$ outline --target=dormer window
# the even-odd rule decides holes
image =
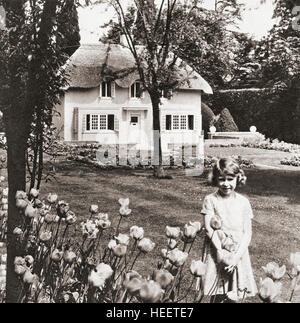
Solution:
[[[100,97],[103,98],[110,98],[114,97],[115,87],[115,86],[114,82],[110,81],[104,81],[106,82],[101,82],[100,87]]]
[[[173,94],[173,92],[170,88],[170,90],[162,90],[161,98],[164,99],[169,99],[169,96],[170,98]]]
[[[136,82],[132,84],[130,88],[130,97],[133,98],[142,98],[141,82]]]

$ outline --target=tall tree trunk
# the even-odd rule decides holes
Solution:
[[[8,106],[5,108],[3,116],[5,124],[7,143],[7,155],[8,187],[9,191],[8,198],[7,243],[7,265],[6,288],[6,302],[11,303],[17,302],[20,294],[21,288],[20,282],[14,270],[14,261],[15,257],[20,251],[16,247],[16,241],[13,232],[14,228],[20,223],[21,216],[16,207],[15,195],[17,190],[25,190],[26,182],[26,162],[25,158],[26,144],[27,139],[24,135],[24,131],[27,117],[25,113],[24,104],[24,86],[22,80],[22,72],[23,56],[17,52],[24,22],[24,10],[22,1],[13,0],[3,2],[6,12],[6,22],[7,28],[11,28],[9,35],[9,49],[11,54],[9,58],[8,65],[9,81],[6,93]]]
[[[19,301],[21,287],[19,279],[14,270],[14,260],[16,256],[22,254],[22,250],[17,250],[15,236],[13,235],[13,231],[21,222],[21,215],[19,211],[16,207],[15,195],[17,190],[25,190],[26,184],[25,179],[26,181],[26,149],[27,145],[22,134],[21,125],[18,133],[10,131],[14,128],[10,121],[6,133],[8,146],[7,155],[8,181],[9,194],[8,199],[8,209],[7,238],[7,255],[6,302],[11,303],[15,303]]]
[[[23,255],[23,250],[17,250],[15,238],[13,234],[14,228],[20,223],[21,219],[20,213],[16,207],[15,195],[17,190],[26,190],[26,156],[27,142],[30,132],[33,115],[37,100],[37,95],[44,95],[39,90],[42,79],[36,77],[41,75],[41,67],[46,54],[46,50],[48,46],[54,21],[58,0],[46,0],[44,6],[38,34],[38,45],[36,49],[36,57],[31,62],[28,73],[27,86],[25,89],[22,72],[22,64],[24,64],[24,56],[17,50],[20,45],[20,38],[24,24],[25,13],[24,12],[23,1],[17,0],[6,0],[4,4],[7,11],[7,28],[13,27],[9,37],[9,44],[12,54],[9,61],[9,76],[10,80],[8,93],[9,99],[9,105],[6,110],[4,116],[8,150],[7,149],[8,185],[9,191],[8,204],[7,255],[6,303],[15,303],[20,301],[19,297],[22,291],[19,279],[15,273],[14,266],[14,260],[16,256]]]
[[[163,166],[162,156],[161,135],[160,117],[160,113],[159,102],[160,104],[159,95],[156,93],[150,94],[152,104],[153,118],[153,140],[154,148],[153,152],[154,166],[154,177],[161,178],[165,177],[165,172]]]

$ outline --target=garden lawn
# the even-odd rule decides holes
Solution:
[[[150,238],[157,244],[153,252],[140,258],[136,268],[144,275],[151,275],[153,270],[160,259],[160,250],[166,247],[167,241],[165,234],[165,225],[182,227],[190,221],[203,221],[200,211],[204,196],[214,191],[213,187],[207,185],[206,173],[199,177],[185,176],[184,171],[174,170],[168,171],[174,178],[159,180],[151,177],[152,170],[140,171],[122,169],[104,170],[69,161],[57,164],[56,180],[42,185],[41,197],[45,197],[48,192],[56,192],[59,198],[69,202],[71,208],[76,214],[79,222],[89,217],[88,209],[90,204],[98,204],[101,212],[107,212],[114,226],[117,226],[119,210],[118,198],[123,197],[129,197],[132,214],[121,222],[121,233],[129,233],[129,228],[133,225],[143,226],[145,232],[145,236]],[[290,252],[300,251],[300,203],[299,199],[300,183],[300,172],[279,170],[247,169],[246,174],[248,178],[248,185],[238,190],[250,199],[254,211],[253,230],[253,236],[250,251],[255,277],[258,283],[260,277],[265,277],[261,267],[272,261],[277,261],[280,265],[287,264]],[[188,268],[191,259],[199,259],[202,252],[202,242],[199,238],[193,247],[193,251],[185,268]],[[287,298],[289,279],[285,277],[283,297]],[[115,233],[111,230],[106,232],[105,238],[108,239]],[[80,236],[80,227],[77,223],[75,235]],[[300,294],[295,294],[294,301],[300,301]],[[259,298],[255,297],[249,302],[260,302]],[[189,282],[185,281],[185,289],[189,288]]]

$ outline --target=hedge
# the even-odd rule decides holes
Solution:
[[[255,125],[258,131],[263,134],[272,139],[276,138],[287,142],[300,143],[300,103],[299,88],[296,87],[286,90],[277,91],[273,89],[249,89],[227,90],[219,91],[210,96],[204,96],[204,100],[217,115],[225,108],[229,110],[240,131],[249,131],[250,126]]]
[[[238,132],[239,130],[230,112],[227,108],[226,108],[221,111],[220,116],[218,120],[215,125],[217,131],[220,132]]]
[[[209,132],[209,128],[213,125],[215,119],[215,115],[211,109],[204,103],[202,101],[201,105],[202,119],[202,127],[204,131],[205,138],[207,138],[207,133]]]

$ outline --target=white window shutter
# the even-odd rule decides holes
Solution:
[[[115,115],[114,118],[114,129],[115,131],[119,131],[119,120],[117,115]]]
[[[129,100],[131,97],[131,86],[133,85],[129,85],[128,94]]]
[[[78,134],[78,107],[75,107],[73,113],[73,132],[74,134]]]
[[[112,81],[111,84],[111,97],[114,98],[115,96],[115,82]]]
[[[201,121],[201,116],[197,115],[195,115],[194,118],[194,130],[200,130],[201,128],[201,123],[200,125]]]
[[[82,117],[82,132],[83,134],[86,130],[86,114],[83,114]]]
[[[161,121],[161,131],[165,131],[166,129],[166,115],[164,114],[162,114]]]
[[[99,89],[99,98],[103,97],[102,96],[102,82],[100,82]]]

